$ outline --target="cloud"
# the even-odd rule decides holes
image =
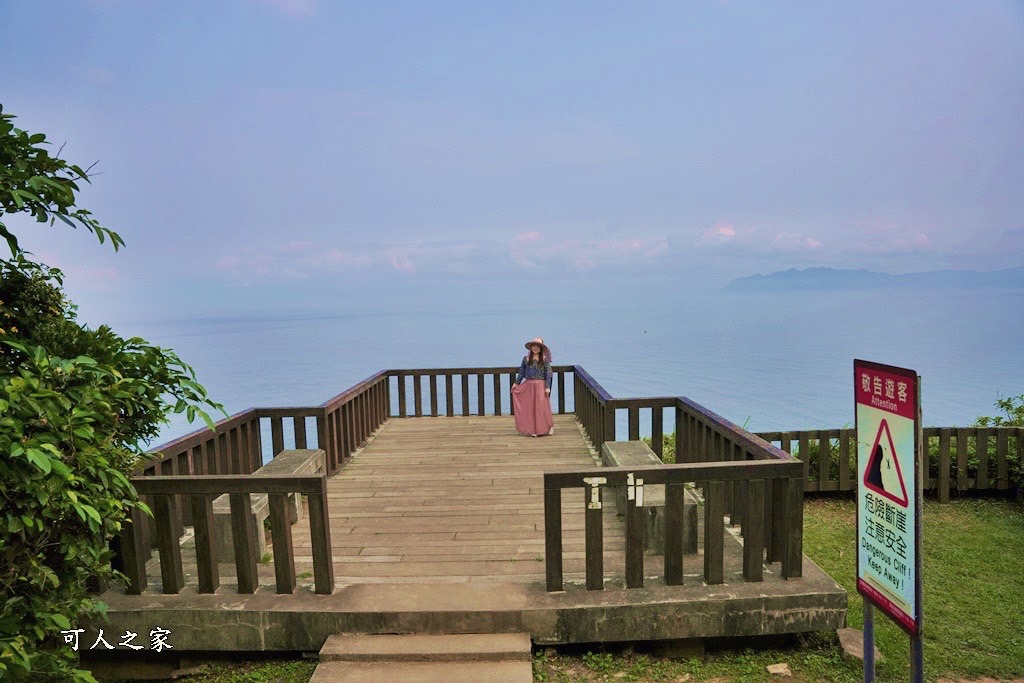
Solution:
[[[790,254],[817,252],[824,247],[819,239],[791,231],[765,228],[756,226],[738,228],[729,222],[719,221],[702,232],[696,246],[701,249],[734,254],[738,256]]]
[[[822,243],[818,240],[810,237],[784,232],[778,232],[771,240],[771,248],[776,251],[792,252],[815,251],[821,249]]]
[[[909,227],[890,221],[876,219],[859,224],[855,228],[856,234],[850,246],[852,252],[867,255],[878,256],[907,255],[934,250],[933,242],[927,232],[914,226]]]
[[[670,250],[667,238],[625,237],[621,239],[584,240],[574,239],[546,242],[539,232],[531,230],[513,236],[505,242],[493,240],[445,240],[396,243],[367,243],[335,245],[301,241],[273,245],[260,249],[237,247],[212,259],[213,269],[222,278],[235,283],[276,282],[304,279],[330,273],[350,272],[432,277],[447,276],[482,278],[497,276],[520,276],[528,272],[534,275],[557,277],[590,272],[629,273],[658,266]]]
[[[704,232],[701,238],[701,243],[718,243],[727,242],[735,238],[736,234],[735,230],[729,223],[719,222]]]

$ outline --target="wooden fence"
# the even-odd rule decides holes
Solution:
[[[209,475],[133,477],[132,483],[140,495],[148,496],[152,500],[155,525],[155,545],[159,550],[162,592],[176,594],[184,587],[180,542],[178,497],[189,499],[194,527],[199,593],[215,593],[220,583],[217,550],[214,538],[213,499],[222,494],[229,494],[234,555],[239,593],[254,593],[258,586],[257,559],[263,550],[258,551],[251,504],[251,494],[268,494],[277,593],[294,593],[296,581],[290,514],[286,494],[305,494],[308,498],[314,571],[315,593],[330,594],[334,588],[326,474],[301,476],[270,475],[256,477],[247,475]],[[128,594],[141,594],[147,586],[146,561],[149,555],[143,532],[143,515],[137,507],[132,509],[131,524],[125,525],[118,549],[119,567],[129,579]]]
[[[744,577],[750,581],[761,581],[762,560],[781,561],[783,577],[794,578],[802,575],[803,465],[796,458],[685,397],[613,398],[582,368],[575,366],[574,411],[596,450],[606,442],[616,440],[616,411],[627,412],[627,439],[640,439],[641,415],[650,419],[652,450],[664,459],[665,410],[673,411],[677,437],[677,464],[650,468],[612,468],[545,474],[545,527],[547,590],[562,590],[561,488],[583,488],[589,505],[585,514],[585,560],[587,589],[603,589],[603,545],[600,507],[603,485],[633,485],[642,478],[644,485],[666,483],[666,524],[665,579],[669,585],[682,583],[682,540],[683,488],[687,482],[703,487],[705,523],[704,574],[707,583],[721,583],[724,517],[729,514],[731,524],[739,524],[744,538]],[[626,587],[637,587],[643,584],[643,528],[640,514],[627,505],[626,534]]]
[[[1012,488],[1011,468],[1024,468],[1024,427],[925,427],[923,433],[925,458],[923,480],[924,489],[934,493],[939,502],[948,502],[952,491],[994,493],[1007,491]],[[800,459],[804,466],[805,492],[856,491],[856,434],[854,428],[759,433],[758,436]]]
[[[780,461],[758,460],[736,462],[672,464],[642,468],[619,467],[544,474],[546,587],[548,591],[563,591],[561,501],[563,488],[583,489],[586,503],[585,522],[585,581],[587,590],[604,590],[603,528],[603,486],[625,486],[631,489],[658,484],[665,484],[665,525],[664,578],[667,585],[681,585],[683,581],[683,522],[684,484],[697,482],[703,487],[704,505],[703,577],[708,584],[724,583],[724,542],[727,486],[738,485],[742,491],[743,577],[748,581],[763,581],[763,562],[780,560],[784,578],[799,578],[802,574],[802,488],[799,484],[800,463],[792,459]],[[627,588],[642,588],[644,573],[644,525],[641,493],[630,491],[626,511],[625,579]]]

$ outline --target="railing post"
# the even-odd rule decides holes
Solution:
[[[493,383],[494,405],[495,415],[498,416],[502,415],[501,400],[501,372],[495,372],[493,376]]]
[[[938,503],[948,503],[950,498],[950,442],[951,428],[942,428],[939,432],[939,452],[937,488]],[[924,457],[927,459],[928,455],[926,450]]]
[[[784,512],[785,520],[785,548],[782,560],[782,576],[787,579],[802,577],[802,554],[804,481],[801,477],[776,480],[780,483],[786,482],[785,487],[786,508]]]
[[[675,414],[675,463],[681,463],[689,462],[686,457],[688,441],[687,440],[688,431],[686,427],[686,416],[678,399],[674,408]]]
[[[746,499],[747,512],[744,516],[743,535],[743,575],[746,581],[754,582],[763,580],[763,549],[764,519],[761,513],[764,508],[764,480],[756,479],[746,482],[747,501]]]
[[[314,570],[315,593],[320,594],[332,594],[335,585],[330,524],[327,497],[327,481],[326,476],[322,479],[321,491],[308,495],[310,529]]]
[[[966,491],[969,487],[968,470],[968,429],[964,428],[957,428],[956,434],[957,446],[957,466],[958,470],[957,479],[957,490],[960,492]]]
[[[723,572],[724,548],[724,494],[725,486],[723,481],[709,481],[704,483],[705,503],[704,575],[705,580],[708,585],[722,584],[724,580]]]
[[[454,405],[453,382],[453,374],[450,372],[446,372],[445,377],[446,407],[446,415],[450,417],[454,416]]]
[[[486,413],[485,408],[485,386],[484,373],[478,371],[477,376],[477,395],[478,410],[477,414],[483,417]]]
[[[199,584],[198,593],[215,593],[219,585],[219,569],[213,519],[212,496],[205,494],[195,494],[190,496],[192,513],[194,524],[194,540]]]
[[[812,483],[810,479],[810,439],[809,432],[803,431],[799,433],[798,447],[799,449],[799,458],[803,464],[803,478],[805,490],[810,491],[818,491],[817,482]]]
[[[663,407],[652,407],[652,449],[664,463],[663,419]]]
[[[404,373],[399,372],[396,376],[397,380],[398,399],[399,407],[399,417],[407,417],[405,377]]]
[[[558,414],[563,414],[566,412],[565,389],[565,371],[558,371]]]
[[[229,493],[231,523],[238,588],[239,593],[251,594],[255,592],[258,584],[256,537],[249,493]]]
[[[232,462],[230,450],[227,441],[227,435],[224,433],[219,433],[216,438],[217,449],[220,466],[220,472],[227,474],[239,474],[239,472],[232,467]]]
[[[643,488],[642,479],[637,479],[630,487],[632,495],[627,495],[625,522],[626,533],[625,546],[625,576],[627,588],[638,588],[643,587],[644,545],[644,521],[643,516],[646,511],[642,506],[643,500]]]
[[[989,488],[989,478],[988,467],[989,463],[988,446],[991,430],[987,428],[978,428],[976,440],[976,453],[978,461],[976,488],[979,491],[983,491]]]
[[[333,474],[337,467],[335,452],[328,433],[327,422],[327,413],[326,408],[319,408],[315,418],[316,422],[317,446],[325,451],[325,468],[329,474]]]
[[[271,417],[272,447],[272,458],[275,457],[284,450],[283,429],[283,418],[279,416]],[[243,473],[241,472],[233,472],[236,473]]]
[[[841,429],[839,432],[839,491],[854,490],[857,488],[852,481],[850,463],[850,444],[851,438],[850,431]]]
[[[147,524],[147,516],[138,507],[132,506],[128,512],[128,518],[122,527],[121,534],[120,550],[122,558],[122,570],[128,579],[127,594],[132,595],[139,595],[147,588],[146,561],[146,555],[143,551],[146,545],[142,526]]]
[[[177,516],[171,495],[153,495],[154,506],[153,510],[157,528],[157,544],[159,552],[163,594],[176,594],[180,592],[184,584],[179,542],[179,537],[176,532],[177,525],[174,520]]]
[[[428,392],[429,396],[429,415],[435,418],[438,414],[437,376],[434,372],[433,372],[430,372],[428,376],[429,388]]]
[[[996,467],[997,479],[996,488],[999,490],[1007,490],[1009,487],[1009,471],[1008,462],[1009,446],[1008,435],[1009,428],[1002,427],[997,430],[996,449],[996,456],[997,460]]]
[[[296,575],[294,563],[294,554],[290,514],[288,508],[288,495],[281,493],[268,494],[276,585],[277,594],[289,594],[294,593],[296,585]]]
[[[828,485],[830,481],[830,471],[832,458],[831,439],[831,435],[830,430],[823,430],[819,431],[819,491],[824,491],[829,490]]]
[[[683,585],[683,555],[684,511],[685,489],[683,483],[667,483],[665,487],[665,507],[664,576],[667,585]]]
[[[605,442],[616,441],[615,409],[605,404],[602,406],[603,418],[603,428],[599,429],[600,435],[599,443],[595,444],[595,448],[599,450]]]
[[[561,489],[545,487],[544,494],[545,518],[545,551],[546,589],[550,592],[563,591],[563,569],[561,505]]]
[[[603,590],[603,517],[602,488],[599,484],[584,488],[585,522],[585,546],[586,590]]]
[[[413,373],[412,378],[414,390],[414,401],[415,407],[414,414],[417,418],[423,416],[422,403],[422,376]]]

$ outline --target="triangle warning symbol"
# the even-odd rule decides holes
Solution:
[[[863,481],[867,488],[886,497],[903,507],[908,507],[908,498],[906,488],[888,424],[886,420],[882,419],[869,458]]]

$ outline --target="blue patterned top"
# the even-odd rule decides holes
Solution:
[[[529,363],[529,356],[524,356],[516,378],[516,384],[528,379],[541,379],[545,380],[547,389],[551,389],[552,386],[553,374],[550,362],[545,362],[541,365],[534,365]]]

